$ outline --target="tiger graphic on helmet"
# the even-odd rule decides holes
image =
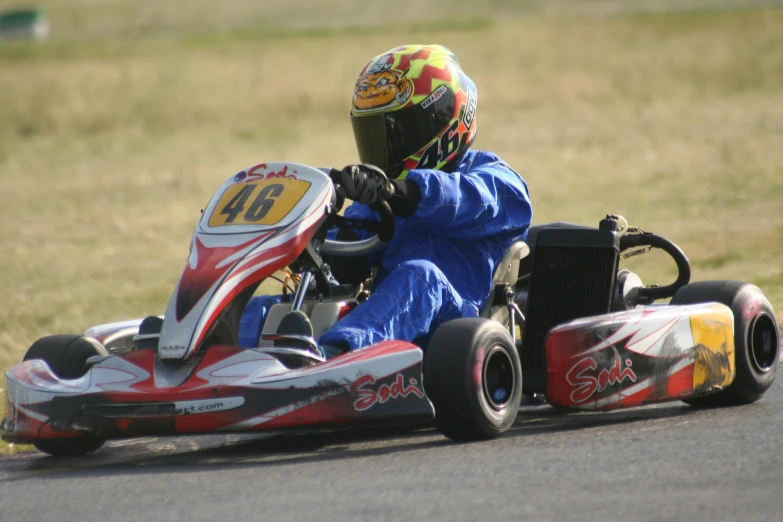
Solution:
[[[412,93],[412,84],[407,78],[401,77],[400,71],[385,70],[366,74],[360,78],[356,85],[354,92],[353,103],[355,112],[361,112],[387,109],[395,105],[402,105],[409,99]]]

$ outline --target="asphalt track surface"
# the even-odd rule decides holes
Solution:
[[[783,521],[783,379],[779,379],[764,399],[754,405],[716,410],[699,410],[677,403],[610,413],[561,414],[546,406],[523,408],[513,429],[497,441],[465,444],[450,443],[432,429],[400,429],[308,435],[186,437],[113,442],[89,458],[58,460],[35,453],[0,457],[0,521],[258,521],[403,520],[680,521]]]

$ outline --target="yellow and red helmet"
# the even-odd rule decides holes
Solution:
[[[477,91],[473,82],[461,69],[455,56],[445,47],[438,45],[410,45],[395,48],[374,58],[363,68],[355,85],[352,102],[351,119],[360,161],[380,167],[389,177],[404,178],[410,170],[421,168],[452,170],[473,142],[476,132]]]

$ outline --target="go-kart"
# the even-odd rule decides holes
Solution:
[[[4,441],[30,443],[52,456],[77,455],[97,450],[106,439],[151,435],[430,423],[454,441],[496,438],[513,424],[523,399],[544,401],[559,408],[610,409],[678,399],[699,407],[758,401],[775,378],[781,341],[773,307],[757,287],[739,282],[715,281],[690,284],[689,260],[673,242],[629,225],[620,216],[606,216],[597,228],[560,223],[532,226],[526,241],[512,245],[497,267],[490,295],[480,317],[448,321],[435,331],[425,351],[414,343],[390,340],[327,359],[316,339],[367,297],[368,289],[338,283],[330,266],[346,256],[364,256],[380,250],[395,234],[395,219],[385,201],[374,206],[380,221],[347,219],[338,213],[345,200],[337,178],[330,178],[329,171],[291,163],[269,163],[245,169],[223,182],[203,211],[193,234],[188,260],[163,316],[93,327],[83,335],[54,335],[37,340],[19,363],[6,372],[6,409],[1,426]],[[238,326],[243,311],[263,280],[292,267],[285,283],[295,287],[269,309],[255,347],[238,347]],[[667,286],[645,286],[636,274],[619,268],[619,259],[659,248],[674,258],[680,274]],[[334,228],[367,229],[372,237],[357,241],[328,240],[327,232]]]

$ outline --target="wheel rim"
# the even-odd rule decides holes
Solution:
[[[751,325],[748,335],[749,350],[752,362],[756,370],[763,373],[769,372],[774,366],[777,361],[778,355],[778,334],[773,320],[767,314],[763,314],[756,317]]]
[[[494,346],[489,352],[484,360],[483,371],[483,391],[488,404],[494,409],[500,411],[508,404],[515,391],[516,381],[514,374],[513,364],[511,358],[504,348],[500,346]]]

